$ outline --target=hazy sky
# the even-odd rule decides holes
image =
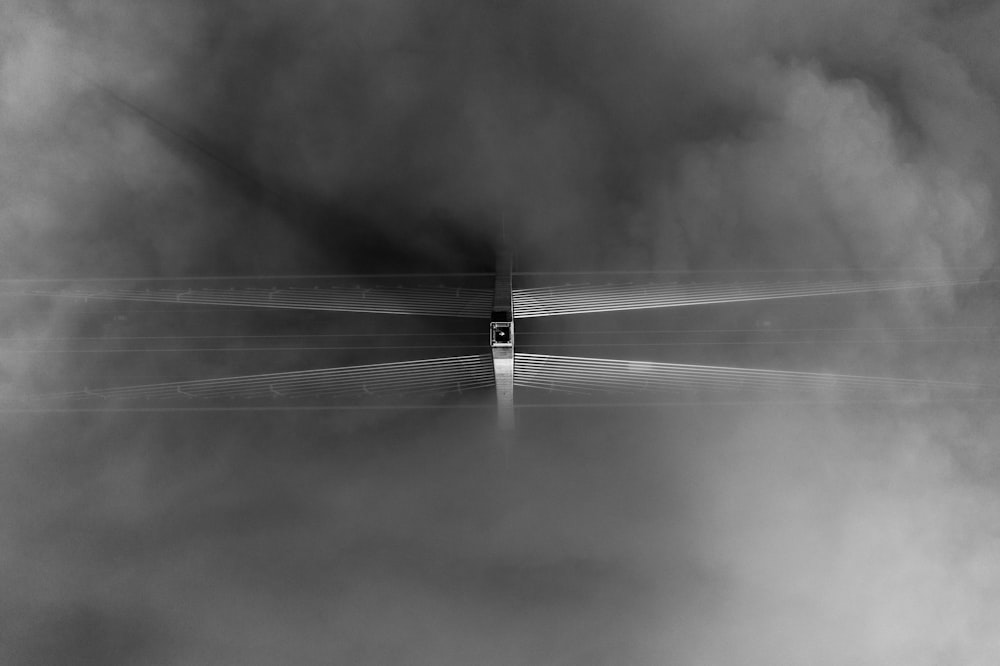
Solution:
[[[760,279],[758,271],[804,267],[891,275],[985,275],[997,265],[996,193],[1000,190],[1000,6],[980,1],[826,0],[492,1],[12,1],[0,11],[0,278],[489,270],[497,225],[505,223],[523,270],[672,269],[691,279]],[[529,409],[506,456],[488,410],[342,413],[0,414],[0,660],[7,664],[674,664],[987,665],[1000,659],[1000,416],[990,403],[928,402],[915,404],[696,405],[624,410]],[[998,383],[996,289],[978,289],[571,320],[554,324],[566,343],[595,328],[713,329],[712,334],[663,334],[673,347],[643,347],[650,335],[623,332],[602,355]],[[27,352],[20,340],[82,336],[310,333],[340,331],[346,319],[230,314],[134,312],[6,295],[0,301],[0,396],[54,387],[77,389],[124,377],[186,378],[356,362],[354,352],[81,354]],[[448,324],[363,319],[364,331],[441,335]]]

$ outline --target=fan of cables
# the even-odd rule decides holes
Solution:
[[[334,397],[349,395],[388,395],[459,392],[491,386],[494,382],[491,358],[484,354],[320,369],[174,382],[169,382],[42,395],[36,399],[76,401],[97,398],[109,400],[190,398],[196,399],[281,397],[285,398]]]
[[[572,285],[513,290],[515,317],[527,318],[714,304],[865,293],[959,286],[965,284],[979,284],[978,280],[937,280],[847,280],[816,282],[766,282],[754,283],[676,284],[653,283],[647,284]]]
[[[580,393],[619,392],[657,392],[687,390],[796,392],[811,391],[850,391],[854,395],[866,395],[907,392],[973,392],[984,388],[975,384],[826,373],[804,372],[610,359],[517,353],[515,357],[514,382],[515,386]]]

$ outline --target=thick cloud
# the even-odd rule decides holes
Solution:
[[[843,0],[835,2],[343,2],[223,3],[81,0],[5,7],[0,68],[0,263],[4,277],[122,277],[484,269],[501,221],[515,240],[521,269],[673,269],[706,276],[760,279],[760,270],[812,269],[948,277],[987,275],[997,260],[996,195],[1000,181],[1000,52],[994,43],[1000,12],[987,3]],[[412,413],[2,414],[0,654],[6,663],[419,663],[433,664],[650,663],[988,664],[998,657],[997,422],[987,402],[760,407],[706,404],[657,410],[523,410],[519,433],[506,456],[486,411],[461,409]],[[624,333],[602,354],[996,382],[994,291],[980,289],[595,319],[608,328],[689,328],[688,337]],[[6,295],[1,312],[3,396],[45,388],[358,362],[359,352],[68,354],[59,349],[108,336],[354,332],[345,319],[161,312]],[[593,324],[573,321],[556,330],[571,342]],[[364,321],[360,329],[386,336],[394,325]],[[422,323],[415,332],[438,335],[447,329]],[[27,353],[27,339],[49,351]]]

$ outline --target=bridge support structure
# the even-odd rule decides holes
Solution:
[[[500,430],[513,430],[515,426],[514,397],[514,318],[512,299],[512,258],[508,249],[504,248],[499,251],[497,255],[494,297],[490,325],[490,343],[493,360],[497,402],[498,426]]]

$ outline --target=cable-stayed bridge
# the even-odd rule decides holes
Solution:
[[[999,388],[955,381],[638,360],[519,351],[515,329],[518,320],[718,305],[921,290],[946,290],[983,283],[980,278],[846,279],[682,283],[661,281],[519,287],[509,251],[499,251],[491,288],[455,284],[434,286],[366,285],[265,288],[209,285],[122,287],[100,282],[66,287],[28,281],[16,293],[36,298],[71,299],[93,302],[160,304],[164,309],[191,307],[252,311],[292,310],[322,314],[349,313],[407,321],[426,318],[482,323],[480,349],[469,353],[289,371],[217,376],[121,385],[99,385],[35,395],[20,406],[26,409],[206,409],[240,400],[250,409],[316,408],[325,404],[361,407],[356,401],[372,397],[383,398],[382,407],[402,406],[399,396],[422,396],[420,405],[433,404],[435,396],[493,390],[500,429],[514,429],[519,389],[565,396],[568,402],[581,398],[657,396],[742,399],[748,396],[821,397],[825,399],[876,400],[911,396],[926,399],[996,399]],[[450,345],[407,345],[413,336],[398,331],[396,348],[413,350],[445,348]]]

